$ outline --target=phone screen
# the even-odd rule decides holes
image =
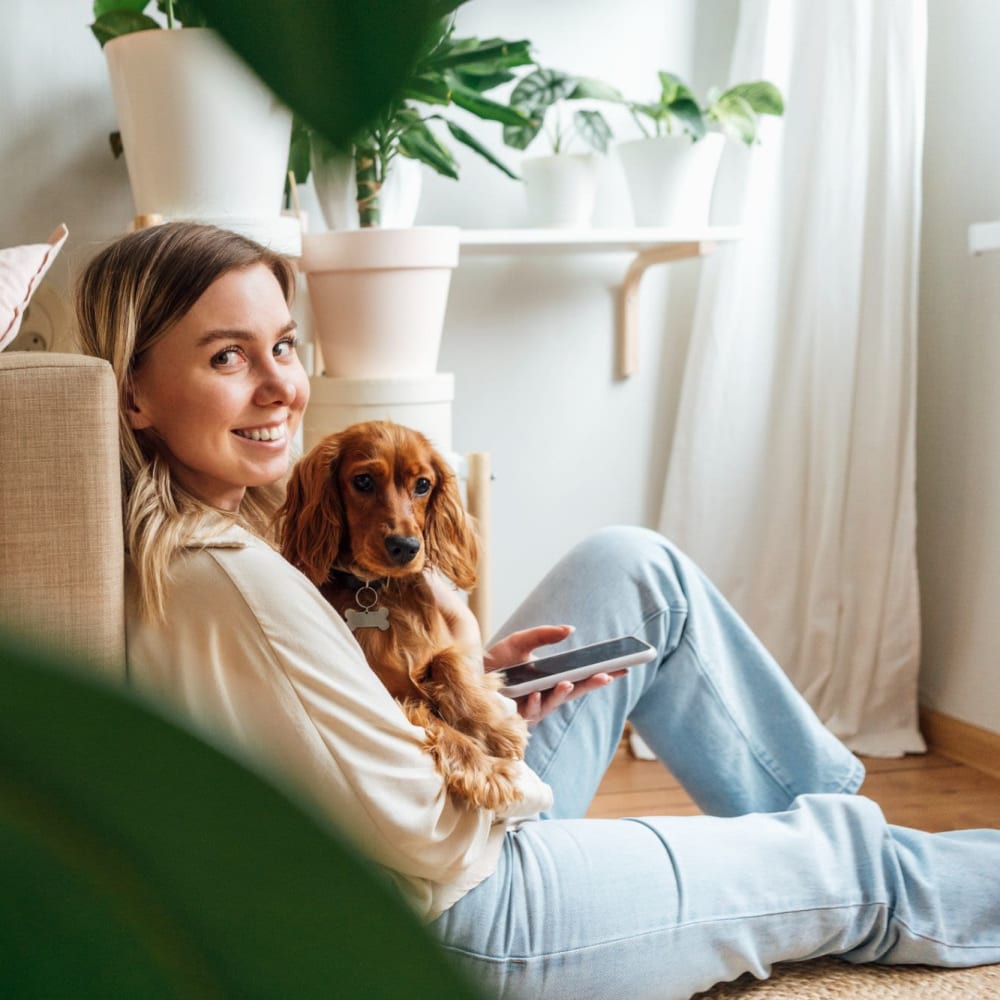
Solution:
[[[529,682],[541,677],[549,677],[585,666],[604,662],[645,649],[646,645],[634,637],[624,637],[593,645],[554,654],[531,662],[504,668],[505,685],[509,687]]]

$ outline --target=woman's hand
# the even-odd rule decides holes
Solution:
[[[489,649],[484,658],[485,669],[489,671],[501,669],[531,659],[535,649],[565,640],[574,630],[573,625],[540,626],[513,633]],[[534,692],[516,700],[519,713],[532,726],[565,703],[609,684],[616,678],[623,675],[624,670],[611,673],[600,673],[575,684],[568,681],[561,681],[552,688],[542,692]]]
[[[454,642],[458,645],[469,650],[478,650],[482,648],[483,641],[478,622],[460,591],[437,569],[430,569],[424,572],[424,578],[430,587],[436,603],[443,615]]]

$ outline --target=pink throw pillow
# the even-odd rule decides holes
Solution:
[[[45,244],[33,244],[4,249],[0,249],[0,351],[6,348],[19,331],[25,310],[31,297],[67,238],[68,231],[65,225],[60,225]]]

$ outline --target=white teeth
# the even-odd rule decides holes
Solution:
[[[283,424],[279,426],[270,428],[259,428],[248,430],[239,430],[235,431],[236,435],[255,441],[276,441],[284,439],[285,435],[285,428]]]

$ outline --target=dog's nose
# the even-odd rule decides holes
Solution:
[[[390,557],[395,564],[402,566],[410,562],[420,550],[421,544],[420,538],[415,536],[388,535],[385,540],[385,545]]]

